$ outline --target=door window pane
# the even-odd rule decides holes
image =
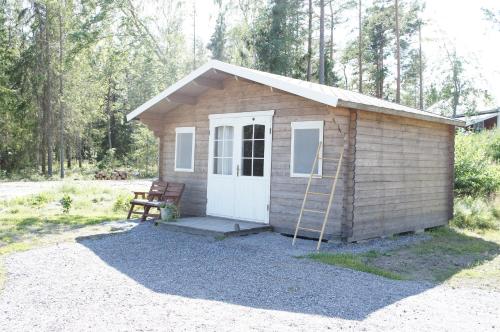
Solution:
[[[242,166],[242,175],[247,176],[251,176],[252,174],[252,159],[250,158],[248,159],[243,159]]]
[[[233,151],[233,140],[234,128],[230,126],[220,126],[215,128],[214,138],[213,167],[213,174],[228,175],[232,175]]]
[[[252,141],[250,140],[248,141],[243,141],[243,157],[252,157]]]
[[[220,126],[215,128],[215,138],[216,140],[223,139],[223,135],[224,127],[222,126]]]
[[[257,139],[264,139],[265,133],[265,125],[260,125],[256,124],[254,130],[254,138]]]
[[[264,159],[254,159],[253,162],[253,176],[263,176],[264,170]]]
[[[243,139],[252,139],[253,137],[253,125],[247,125],[243,127]]]
[[[265,144],[264,140],[255,140],[254,143],[254,155],[252,156],[259,158],[263,158],[264,156],[264,144]]]

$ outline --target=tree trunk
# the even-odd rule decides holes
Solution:
[[[309,0],[309,4],[308,15],[309,16],[308,21],[308,32],[307,53],[307,81],[311,81],[311,75],[312,67],[311,69],[312,53],[312,0]]]
[[[419,106],[420,110],[424,110],[423,89],[423,71],[422,54],[422,50],[421,29],[421,23],[419,23]]]
[[[79,133],[77,137],[77,152],[78,164],[79,168],[82,168],[82,143],[81,134]]]
[[[64,72],[63,63],[63,55],[64,57],[63,48],[64,43],[63,40],[63,21],[62,16],[63,4],[63,0],[60,0],[59,17],[59,64],[60,68],[59,79],[59,102],[60,110],[59,119],[60,141],[60,153],[59,157],[60,161],[60,178],[64,178],[65,174],[64,165],[64,158],[65,160],[64,152],[65,148],[64,135],[64,100],[63,102],[64,94],[64,83],[63,70]]]
[[[398,0],[395,0],[395,24],[396,46],[396,61],[397,65],[396,80],[396,103],[400,103],[401,86],[400,67],[401,66],[400,61],[400,40],[399,21],[399,17]]]
[[[329,3],[330,15],[331,13],[330,20],[330,36],[329,55],[329,60],[333,70],[333,43],[334,23],[334,15],[333,8],[332,4],[333,0],[330,0]]]
[[[362,0],[359,0],[358,9],[358,34],[359,32],[358,39],[358,90],[361,94],[363,92],[362,81],[362,76],[363,72],[362,65],[362,51],[363,47],[362,42]]]
[[[325,48],[324,27],[324,0],[320,0],[320,30],[319,51],[319,82],[320,84],[324,84],[325,80]]]
[[[108,133],[108,149],[112,149],[112,142],[111,123],[112,119],[111,110],[111,84],[111,80],[109,77],[108,82],[108,86],[106,98],[106,113],[108,117],[107,129]]]
[[[193,70],[196,69],[196,0],[193,0]]]
[[[67,167],[69,169],[71,169],[72,165],[72,159],[71,150],[71,146],[72,145],[68,144],[66,146],[66,151]]]
[[[47,119],[46,124],[47,151],[47,174],[50,178],[53,174],[53,152],[52,123],[51,94],[51,74],[50,47],[49,22],[49,7],[47,4],[46,8],[45,29],[45,39],[46,73],[46,79],[45,86],[46,84],[45,103]]]

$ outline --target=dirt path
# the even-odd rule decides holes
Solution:
[[[64,184],[80,184],[99,185],[116,188],[132,190],[147,190],[151,183],[151,179],[141,179],[139,180],[78,180],[56,181],[42,181],[26,182],[22,181],[10,182],[0,182],[0,200],[11,199],[17,197],[35,194],[55,188]]]

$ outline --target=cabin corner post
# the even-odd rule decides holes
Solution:
[[[449,208],[448,215],[448,222],[452,220],[454,216],[454,193],[455,171],[455,126],[449,126],[449,135],[450,133],[449,142],[448,152],[449,162],[449,193],[448,210]]]
[[[345,156],[346,165],[344,181],[344,196],[343,200],[344,210],[344,216],[341,227],[341,239],[346,242],[352,237],[353,233],[354,213],[355,176],[356,138],[358,111],[349,109],[349,121],[346,136],[347,146]]]

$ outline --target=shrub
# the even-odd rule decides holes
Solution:
[[[72,198],[67,194],[66,194],[61,198],[60,202],[62,206],[63,210],[63,213],[69,213],[70,207],[71,209],[72,202]]]
[[[490,133],[457,133],[456,137],[455,152],[455,190],[458,196],[471,196],[476,197],[494,194],[500,187],[500,170],[498,165],[491,157]]]
[[[28,203],[33,206],[40,207],[50,202],[52,199],[51,195],[48,193],[38,193],[40,194],[33,195],[28,198]]]
[[[496,130],[485,133],[489,136],[488,139],[488,154],[491,158],[497,162],[500,162],[500,129],[496,129]]]
[[[455,199],[455,207],[454,218],[452,221],[452,225],[462,229],[477,230],[487,230],[491,229],[495,230],[500,229],[500,206],[499,199],[466,197]]]
[[[122,194],[118,195],[113,205],[113,211],[115,212],[124,211],[128,211],[130,207],[130,202],[131,198],[130,195],[127,195]]]

